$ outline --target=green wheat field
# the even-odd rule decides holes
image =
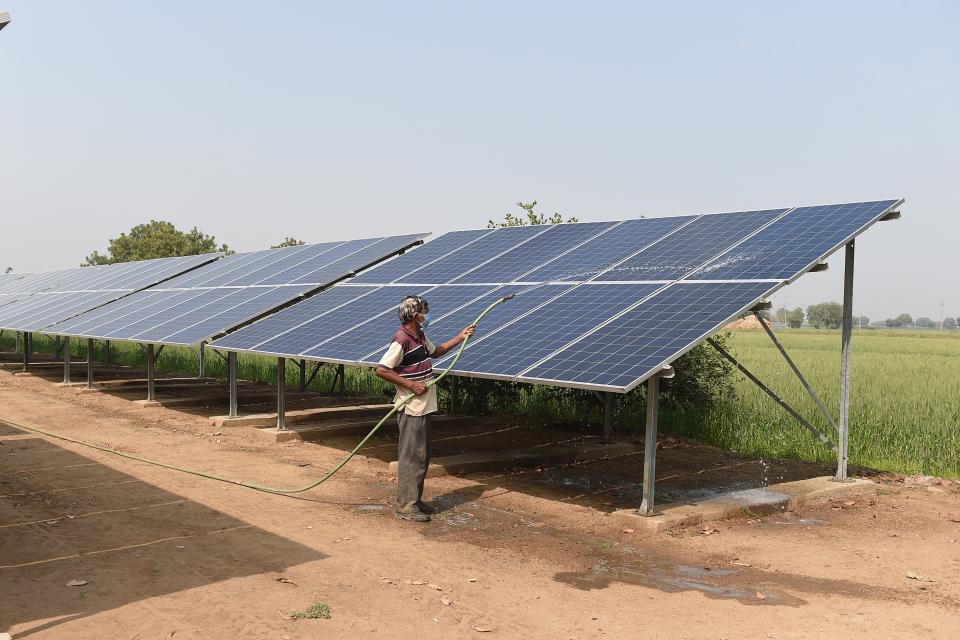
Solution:
[[[851,464],[888,471],[960,477],[960,331],[863,330],[854,332],[851,425],[849,452]],[[708,408],[682,410],[663,407],[661,415],[661,431],[695,439],[724,448],[763,457],[829,461],[836,457],[748,380],[735,371],[734,393]],[[729,347],[742,362],[833,441],[838,438],[764,332],[734,331]],[[840,336],[838,331],[779,329],[779,338],[836,419],[839,393]],[[541,388],[531,387],[502,409],[546,420],[583,420],[582,407],[566,406]],[[268,383],[276,382],[276,359],[240,354],[237,371],[242,379]],[[347,394],[372,394],[387,398],[391,390],[367,369],[348,367],[345,384]],[[179,348],[165,348],[157,362],[159,371],[197,373],[197,352]],[[145,366],[145,352],[137,344],[113,344],[112,360],[119,364]],[[643,430],[643,407],[622,404],[618,413],[618,431]],[[334,368],[322,366],[310,389],[327,391],[332,387]],[[208,358],[208,376],[226,377],[222,360],[211,352]],[[48,336],[35,336],[35,349],[39,352],[52,352],[55,343]],[[85,341],[73,341],[73,353],[79,358],[85,355]],[[287,366],[288,384],[296,385],[297,367]],[[13,337],[6,333],[0,340],[3,349],[12,349]],[[96,344],[95,359],[102,360],[102,344]],[[598,422],[599,410],[587,418]]]

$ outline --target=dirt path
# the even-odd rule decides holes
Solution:
[[[444,511],[426,527],[396,520],[388,506],[392,485],[385,460],[360,457],[322,489],[295,499],[262,494],[141,464],[0,425],[0,628],[19,638],[355,638],[372,636],[390,638],[818,638],[822,637],[951,638],[960,628],[960,500],[956,487],[890,481],[840,501],[819,503],[777,518],[719,523],[706,527],[651,538],[632,533],[595,510],[468,478],[430,479],[427,487]],[[316,445],[266,446],[244,429],[217,431],[201,418],[166,409],[134,409],[128,401],[0,372],[0,418],[64,433],[177,464],[218,471],[234,477],[286,485],[303,484],[340,459],[341,451]],[[291,611],[307,609],[315,601],[330,605],[332,619],[290,620]]]

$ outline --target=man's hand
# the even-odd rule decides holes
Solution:
[[[458,341],[461,342],[465,340],[465,339],[474,335],[476,329],[476,325],[469,325],[462,330],[458,336]]]
[[[424,394],[427,390],[426,384],[419,382],[411,382],[408,389],[418,396]]]

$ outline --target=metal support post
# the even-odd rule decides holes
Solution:
[[[111,345],[109,340],[106,340],[104,344],[104,362],[105,366],[109,367],[111,360]]]
[[[201,342],[199,347],[198,362],[198,377],[203,380],[206,376],[206,342]]]
[[[609,392],[603,392],[603,432],[601,442],[608,443],[612,441],[614,424],[615,402],[615,397],[613,393]]]
[[[301,393],[306,391],[307,382],[306,373],[306,362],[304,359],[300,359],[298,364],[299,374],[299,390]]]
[[[345,372],[345,368],[343,364],[338,365],[339,385],[339,393],[342,397],[344,394]]]
[[[70,384],[71,380],[70,379],[71,355],[70,350],[70,336],[65,336],[62,341],[64,369],[63,384]]]
[[[228,382],[229,390],[229,400],[228,417],[237,417],[238,413],[237,408],[238,404],[237,377],[237,353],[234,351],[228,351],[227,356]]]
[[[840,411],[838,465],[835,480],[839,482],[847,481],[849,418],[849,410],[851,379],[851,359],[852,317],[855,245],[853,239],[846,245],[845,254],[845,262],[842,321],[841,356],[840,402]]]
[[[659,376],[656,375],[647,380],[647,404],[644,445],[644,461],[642,502],[638,511],[641,515],[648,516],[655,514],[654,509],[655,468],[657,440],[657,427],[659,392]]]
[[[147,345],[147,402],[156,402],[155,391],[155,365],[156,355],[154,351],[154,345],[151,343]]]
[[[23,372],[29,372],[29,364],[31,353],[31,334],[27,332],[24,332],[23,337]]]
[[[277,362],[277,419],[276,426],[278,430],[285,429],[285,392],[286,370],[285,366],[286,358],[282,357],[278,357]]]
[[[87,388],[90,389],[94,388],[93,381],[94,380],[93,365],[94,340],[88,337],[87,344]]]
[[[15,353],[19,353],[21,349],[21,332],[17,332],[16,334],[15,347],[14,351]]]

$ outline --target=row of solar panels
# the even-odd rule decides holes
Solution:
[[[456,374],[617,391],[629,390],[723,325],[801,274],[895,208],[901,199],[837,205],[607,222],[519,227],[452,232],[377,266],[370,267],[421,242],[422,235],[357,240],[217,257],[195,257],[197,264],[147,285],[147,266],[129,267],[130,273],[78,275],[92,268],[0,281],[0,327],[115,340],[191,345],[220,336],[211,346],[231,350],[342,363],[375,364],[396,328],[396,302],[414,293],[428,298],[435,318],[430,334],[445,339],[473,320],[492,300],[513,292],[516,297],[487,316],[480,331],[457,365]],[[4,305],[4,295],[21,297]]]

